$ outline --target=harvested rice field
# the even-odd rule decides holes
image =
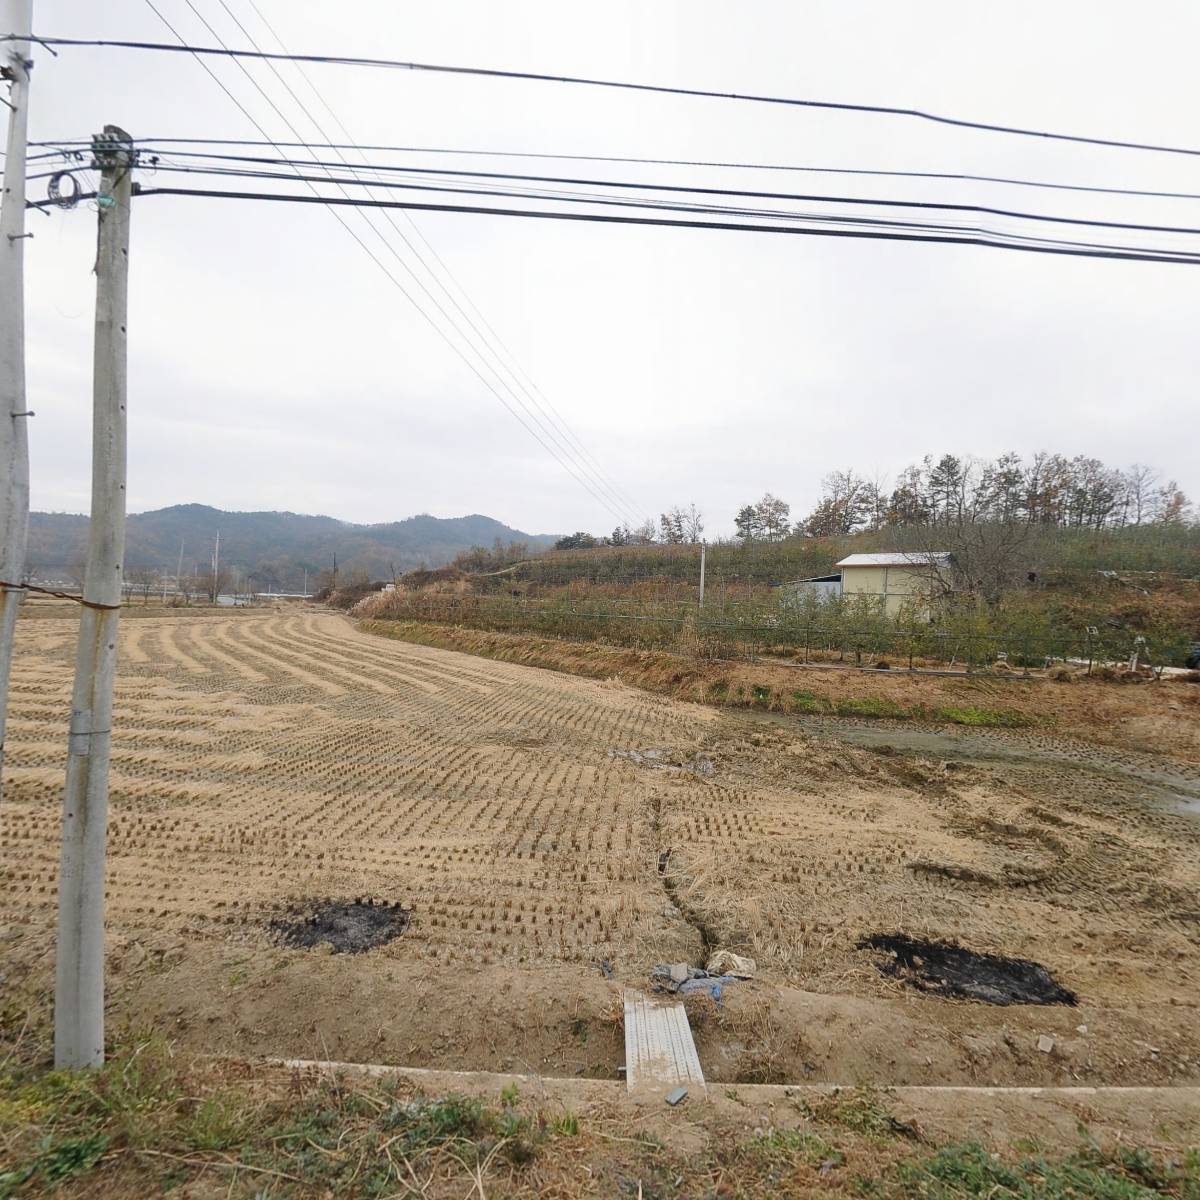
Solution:
[[[988,731],[724,711],[599,681],[377,637],[332,612],[284,606],[277,610],[134,610],[123,624],[112,763],[108,893],[110,1031],[159,1030],[192,1051],[613,1078],[623,1059],[620,994],[662,962],[702,963],[715,948],[755,957],[758,977],[726,987],[722,1004],[688,999],[707,1077],[732,1082],[1155,1084],[1200,1083],[1200,768],[1168,757],[1024,730]],[[20,623],[0,828],[0,957],[6,1024],[45,1015],[52,976],[59,812],[76,624],[71,606],[40,603]],[[1038,963],[1070,1003],[1001,1005],[943,993],[877,947],[893,934]]]

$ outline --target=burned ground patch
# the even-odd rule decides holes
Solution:
[[[1074,1005],[1077,1001],[1074,993],[1058,984],[1044,966],[1032,961],[976,952],[947,942],[927,941],[898,934],[879,934],[860,940],[858,948],[882,951],[891,956],[878,962],[879,970],[921,990],[947,996],[979,1000],[991,1004]]]
[[[328,943],[335,953],[361,953],[385,944],[401,935],[409,925],[410,913],[399,904],[377,904],[369,900],[357,900],[350,902],[327,901],[311,909],[305,916],[274,919],[269,925],[280,941],[293,948],[312,949]]]

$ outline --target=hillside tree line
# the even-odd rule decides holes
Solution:
[[[1152,524],[1176,526],[1188,524],[1193,516],[1191,503],[1174,480],[1163,481],[1157,471],[1140,463],[1123,470],[1111,467],[1092,457],[1040,452],[1027,461],[1011,452],[991,461],[945,454],[904,468],[890,488],[849,469],[831,472],[823,479],[820,499],[809,514],[792,526],[789,505],[769,493],[756,503],[742,508],[734,518],[738,537],[744,541],[777,541],[789,536],[826,537],[844,536],[866,530],[917,528],[956,528],[977,524],[1045,526],[1094,531]]]
[[[781,542],[793,538],[837,538],[867,531],[911,531],[906,540],[952,550],[964,564],[974,542],[976,559],[1017,561],[1016,549],[1034,530],[1059,528],[1080,531],[1108,531],[1142,526],[1183,527],[1194,523],[1194,508],[1175,480],[1164,480],[1156,469],[1139,463],[1121,470],[1082,454],[1072,457],[1042,451],[1027,460],[1012,451],[991,460],[945,454],[905,467],[890,486],[847,468],[824,476],[820,498],[807,516],[793,522],[789,503],[769,492],[734,514],[736,538],[744,544]],[[675,506],[635,528],[623,523],[605,537],[580,531],[558,539],[555,549],[696,544],[702,539],[706,521],[695,503]]]

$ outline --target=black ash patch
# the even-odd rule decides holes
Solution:
[[[917,939],[900,934],[877,934],[859,941],[858,948],[885,951],[890,957],[877,963],[881,972],[894,977],[920,990],[946,996],[972,999],[998,1005],[1023,1004],[1041,1005],[1060,1004],[1074,1006],[1077,1001],[1075,994],[1057,983],[1046,968],[1036,962],[977,952],[949,943]]]
[[[305,916],[271,920],[270,927],[281,942],[294,948],[312,949],[326,943],[332,946],[334,953],[359,953],[379,947],[401,935],[409,926],[410,912],[398,904],[376,903],[370,900],[357,900],[348,902],[326,901],[313,907]]]

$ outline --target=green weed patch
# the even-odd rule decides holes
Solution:
[[[833,702],[833,711],[840,716],[894,719],[909,719],[918,718],[923,714],[923,710],[904,706],[894,701],[885,698],[871,697],[857,697],[837,700]]]
[[[1061,1159],[1035,1157],[1011,1165],[976,1142],[945,1146],[928,1157],[900,1164],[891,1180],[873,1181],[862,1189],[867,1196],[890,1197],[920,1196],[926,1200],[961,1200],[965,1197],[1002,1197],[1008,1200],[1147,1200],[1163,1196],[1191,1200],[1200,1196],[1200,1160],[1194,1152],[1179,1162],[1159,1161],[1146,1149],[1124,1148],[1107,1154],[1090,1145]]]
[[[189,1068],[175,1060],[165,1043],[152,1041],[119,1052],[100,1070],[76,1073],[11,1069],[0,1076],[0,1199],[47,1194],[66,1182],[82,1182],[99,1172],[135,1172],[146,1186],[122,1194],[154,1194],[181,1178],[213,1167],[248,1179],[272,1179],[303,1187],[268,1193],[373,1196],[395,1194],[406,1164],[428,1171],[447,1163],[470,1174],[486,1164],[515,1171],[533,1160],[553,1136],[578,1136],[580,1121],[572,1115],[551,1117],[519,1110],[517,1088],[506,1089],[498,1105],[463,1096],[425,1097],[402,1081],[355,1085],[324,1077],[264,1100],[235,1085],[188,1077]]]
[[[839,1127],[871,1140],[885,1140],[900,1137],[917,1139],[920,1135],[914,1126],[895,1117],[880,1093],[871,1088],[855,1088],[847,1090],[836,1089],[828,1095],[804,1104],[802,1110],[808,1118],[820,1124]]]
[[[934,719],[967,726],[984,727],[1015,728],[1026,727],[1045,722],[1045,718],[1040,719],[1014,710],[989,708],[974,706],[944,706],[934,710],[933,715]]]

